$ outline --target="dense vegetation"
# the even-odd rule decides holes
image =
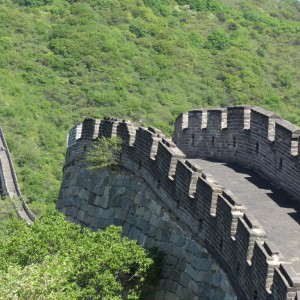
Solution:
[[[300,44],[300,3],[294,0],[239,1],[235,0],[38,0],[8,0],[0,2],[0,123],[4,130],[15,162],[22,190],[34,209],[42,203],[53,204],[57,196],[64,157],[66,135],[69,128],[86,117],[101,117],[105,115],[128,118],[137,123],[159,127],[166,133],[170,135],[173,121],[180,112],[193,108],[245,104],[259,105],[280,113],[284,117],[300,125],[300,58],[298,49]]]
[[[78,225],[65,221],[63,215],[55,211],[42,215],[33,225],[29,226],[17,219],[11,219],[0,236],[0,291],[1,299],[18,299],[22,300],[37,299],[69,300],[82,299],[138,299],[145,283],[153,283],[153,275],[158,276],[157,267],[153,270],[153,259],[149,258],[149,254],[135,242],[121,236],[121,227],[110,226],[104,230],[93,232],[87,229],[83,229]],[[153,252],[156,260],[158,253]]]

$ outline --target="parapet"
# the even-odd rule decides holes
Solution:
[[[173,135],[173,141],[183,152],[188,158],[212,158],[221,160],[225,162],[235,162],[243,166],[251,169],[259,173],[270,181],[275,185],[283,189],[295,199],[300,202],[300,191],[299,146],[300,128],[281,118],[275,114],[259,107],[243,106],[238,106],[215,110],[192,110],[181,114],[175,121],[175,129]]]
[[[69,133],[67,137],[67,147],[69,147],[75,144],[77,140],[81,137],[82,131],[82,125],[81,123],[76,125],[69,131]]]
[[[269,242],[266,234],[262,227],[243,204],[243,199],[239,199],[230,191],[220,186],[211,175],[204,172],[187,159],[198,152],[204,157],[220,158],[226,161],[235,161],[264,173],[276,170],[275,183],[293,169],[298,161],[298,154],[292,151],[299,143],[299,129],[286,121],[282,121],[278,116],[259,108],[239,106],[220,110],[194,110],[180,115],[176,121],[173,142],[165,137],[160,130],[153,128],[137,127],[127,121],[107,118],[101,121],[90,119],[84,121],[81,128],[81,136],[75,139],[69,145],[65,171],[81,157],[78,153],[84,152],[87,143],[102,137],[120,136],[123,141],[121,165],[145,180],[180,225],[196,239],[200,239],[220,264],[229,277],[240,299],[269,299],[273,300],[286,299],[297,299],[300,291],[300,281],[287,257],[283,258],[276,246]],[[258,167],[265,164],[269,164],[266,172]],[[298,170],[292,170],[293,176],[298,176]],[[291,192],[290,187],[285,179],[286,189]],[[80,131],[73,128],[72,135]],[[278,166],[279,159],[284,160]]]

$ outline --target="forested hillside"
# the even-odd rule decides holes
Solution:
[[[42,203],[53,204],[57,196],[64,158],[66,135],[70,128],[85,117],[101,117],[107,115],[129,119],[139,124],[156,126],[170,135],[173,121],[180,112],[199,107],[215,107],[240,104],[258,105],[279,113],[283,117],[300,125],[300,3],[294,0],[239,1],[235,0],[101,0],[2,0],[0,6],[0,122],[4,130],[12,153],[23,192],[33,208],[42,207]]]

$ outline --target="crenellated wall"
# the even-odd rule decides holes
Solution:
[[[159,200],[160,204],[188,237],[206,247],[226,273],[238,297],[243,300],[257,299],[284,300],[299,299],[300,281],[287,258],[283,258],[276,246],[269,242],[263,229],[243,204],[243,199],[239,199],[230,191],[218,185],[212,176],[203,172],[189,161],[186,157],[207,157],[236,162],[248,166],[272,179],[274,183],[280,184],[290,193],[296,197],[299,186],[298,155],[299,128],[260,108],[253,108],[245,106],[216,110],[196,110],[181,114],[176,121],[173,139],[175,143],[169,140],[156,128],[136,128],[133,124],[115,119],[96,120],[88,119],[83,122],[81,137],[69,146],[67,150],[63,181],[60,196],[56,206],[75,221],[84,214],[89,215],[88,209],[81,213],[80,198],[74,196],[76,192],[80,192],[77,187],[78,178],[69,178],[71,171],[81,164],[84,170],[84,158],[88,148],[96,137],[119,135],[123,141],[123,148],[120,165],[139,179],[143,179]],[[94,183],[90,182],[90,187],[83,187],[83,190],[91,189]]]
[[[268,179],[275,185],[280,187],[291,195],[295,200],[300,201],[300,167],[299,144],[300,128],[282,119],[277,115],[258,107],[241,106],[224,109],[212,110],[194,110],[183,113],[178,117],[175,123],[175,130],[173,134],[173,140],[178,147],[186,154],[187,158],[191,158],[195,157],[219,159],[225,162],[235,162],[241,165],[249,168],[261,174]]]
[[[27,205],[21,193],[11,157],[2,128],[0,128],[0,146],[1,150],[0,157],[0,173],[2,193],[6,196],[11,198],[16,211],[18,217],[26,221],[26,223],[30,224],[35,221],[36,217],[31,211]]]

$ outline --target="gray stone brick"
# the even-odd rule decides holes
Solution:
[[[183,295],[182,299],[188,299],[188,300],[192,299],[194,300],[195,295],[194,294],[191,290],[187,289],[184,289],[183,291]]]
[[[127,210],[125,211],[129,211],[131,205],[131,201],[130,199],[126,197],[122,197],[120,200],[121,205],[122,209]]]
[[[186,272],[189,277],[195,281],[198,281],[198,271],[194,269],[191,265],[187,265],[186,268]]]
[[[185,236],[180,236],[176,234],[173,232],[172,232],[170,237],[170,241],[175,244],[175,245],[179,247],[183,247],[185,243],[185,238],[186,240]]]
[[[166,290],[174,294],[176,293],[177,286],[178,284],[174,281],[167,279],[164,286]]]
[[[145,243],[144,247],[148,249],[150,249],[159,245],[157,243],[155,240],[148,237]]]
[[[165,259],[165,262],[170,265],[175,266],[176,266],[178,262],[178,258],[174,257],[176,256],[171,255],[167,255]]]
[[[193,281],[190,281],[188,288],[194,295],[198,294],[199,288],[197,282]]]
[[[112,217],[113,215],[113,209],[104,209],[102,212],[102,218],[107,220],[108,219]]]
[[[191,264],[192,264],[194,268],[200,271],[206,271],[210,270],[211,266],[212,266],[212,262],[211,260],[207,260],[194,256],[192,256],[191,260]]]
[[[181,299],[174,294],[175,293],[167,292],[165,296],[165,300],[179,300]]]
[[[141,231],[135,227],[131,227],[129,234],[129,237],[132,239],[137,240],[140,235],[141,235]]]
[[[125,236],[128,236],[130,231],[131,227],[126,221],[123,226],[122,234]]]
[[[151,212],[151,213],[156,215],[159,216],[161,211],[161,207],[156,203],[152,200],[151,200],[147,207],[148,207],[148,208]]]
[[[92,205],[88,205],[87,213],[91,216],[94,217],[96,213],[96,206]]]
[[[169,275],[169,278],[174,281],[178,283],[180,279],[180,275],[181,275],[179,271],[174,268],[172,268],[172,270]]]
[[[108,208],[108,204],[109,200],[108,197],[102,196],[96,196],[95,203],[95,205],[98,205],[100,207],[105,208],[103,209]]]
[[[113,218],[113,224],[116,226],[122,226],[124,222],[124,221],[121,220],[117,218]]]
[[[79,221],[83,222],[85,216],[85,212],[81,210],[79,210],[78,215],[77,217]]]
[[[141,202],[141,193],[139,192],[132,198],[130,198],[134,200],[133,201],[134,203],[139,205]]]
[[[184,299],[182,298],[183,296],[183,287],[182,286],[178,284],[177,289],[175,295],[176,293],[176,296],[180,299]]]
[[[113,216],[116,218],[118,218],[121,212],[121,208],[118,207],[114,209],[113,212]]]
[[[150,211],[146,210],[143,217],[145,220],[145,221],[149,221],[151,216],[151,215]]]
[[[182,247],[174,246],[173,245],[172,250],[173,255],[179,259],[183,259],[185,256],[185,252],[183,248]]]
[[[188,273],[183,272],[180,274],[180,278],[179,282],[182,286],[187,288],[189,284],[190,280],[190,276],[191,277]]]
[[[127,217],[127,211],[125,210],[121,210],[120,214],[119,215],[119,219],[123,221],[125,221]]]
[[[101,209],[103,208],[97,207],[96,206],[95,217],[99,219],[103,218],[103,211],[105,210]]]
[[[140,234],[137,240],[139,244],[139,245],[144,246],[145,246],[147,240],[147,236],[144,234]]]
[[[135,220],[136,220],[135,216],[131,215],[133,214],[128,214],[127,217],[126,222],[127,220],[128,224],[132,225],[130,226],[135,226]]]
[[[190,251],[191,245],[191,239],[190,238],[186,238],[185,241],[184,248],[186,251]]]
[[[86,211],[87,211],[88,207],[88,205],[87,201],[82,200],[80,207],[81,210]]]
[[[150,218],[150,221],[149,221],[151,225],[152,226],[157,227],[157,226],[159,222],[159,217],[156,215],[152,214]]]
[[[137,207],[136,214],[138,216],[143,216],[145,212],[145,207]]]
[[[90,193],[86,190],[82,188],[81,188],[78,196],[79,196],[80,199],[88,201]]]
[[[220,284],[223,278],[221,274],[217,272],[215,273],[214,274],[212,278],[212,282],[211,282],[213,286],[218,287]]]
[[[126,188],[124,186],[120,186],[116,188],[116,195],[121,195],[125,194]]]
[[[92,192],[99,196],[102,196],[104,193],[104,188],[103,186],[95,185],[94,184]]]
[[[83,223],[88,226],[90,225],[91,220],[91,216],[90,216],[86,213],[84,218]]]
[[[182,272],[184,272],[186,269],[186,262],[183,260],[179,260],[177,268]]]

